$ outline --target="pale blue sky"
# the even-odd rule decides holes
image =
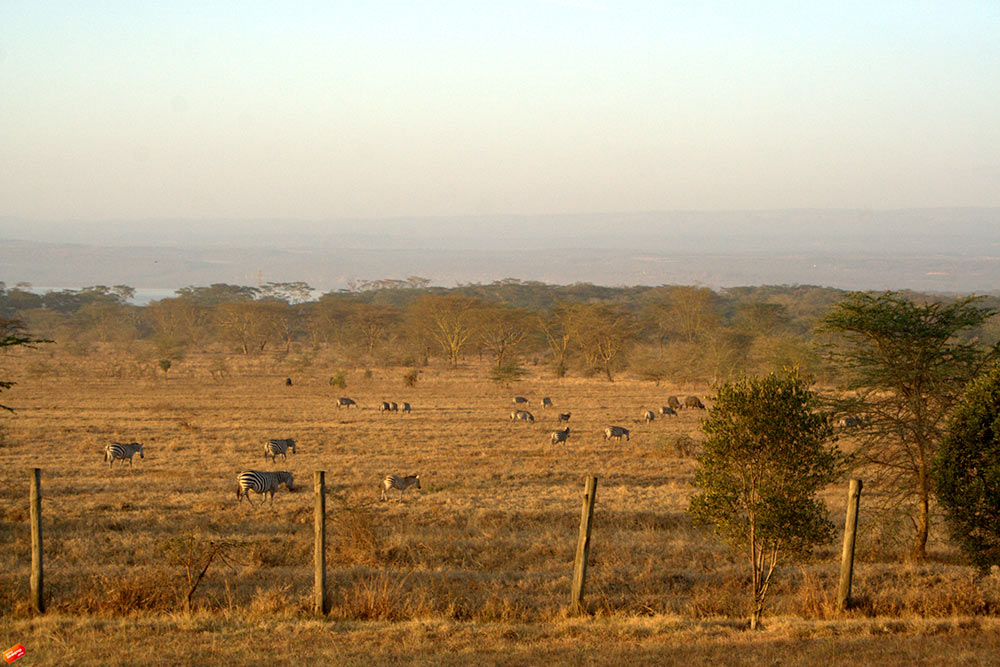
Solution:
[[[0,215],[35,219],[274,218],[330,219],[364,217],[698,209],[881,208],[1000,205],[1000,1],[889,2],[444,2],[230,3],[44,2],[4,0],[0,4]]]

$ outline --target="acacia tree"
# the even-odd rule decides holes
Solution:
[[[507,359],[525,338],[529,330],[528,317],[525,311],[500,304],[496,304],[483,307],[479,311],[478,335],[480,344],[489,352],[494,362],[494,368],[498,369],[502,367]]]
[[[553,370],[556,377],[564,377],[568,369],[567,361],[570,349],[570,344],[573,338],[573,329],[571,325],[571,307],[565,304],[556,304],[548,315],[540,314],[537,317],[538,328],[544,336],[553,359]]]
[[[972,563],[983,573],[994,565],[1000,565],[1000,366],[996,366],[971,383],[949,420],[947,434],[934,459],[932,471],[937,496],[947,516],[952,538]]]
[[[699,490],[691,499],[689,511],[697,524],[711,526],[717,535],[744,555],[751,571],[750,628],[756,630],[762,617],[767,591],[780,557],[807,554],[814,545],[832,540],[834,526],[826,517],[825,505],[815,495],[838,476],[840,453],[828,443],[833,434],[828,419],[817,411],[817,397],[795,370],[781,376],[747,377],[721,387],[702,427],[706,437],[694,483]]]
[[[604,372],[609,382],[614,382],[614,365],[635,337],[635,327],[632,315],[623,309],[605,304],[581,304],[571,307],[569,315],[572,335],[589,366]]]
[[[856,455],[858,464],[866,466],[882,509],[905,511],[915,530],[909,556],[924,559],[930,527],[931,463],[944,435],[945,420],[967,383],[1000,355],[1000,346],[984,347],[975,341],[963,342],[957,336],[988,321],[997,311],[979,305],[979,297],[967,297],[951,303],[916,303],[895,292],[851,294],[828,311],[820,330],[835,334],[839,341],[828,349],[828,357],[847,373],[846,389],[854,391],[845,398],[832,401],[837,411],[856,417],[859,446]]]
[[[457,366],[462,350],[477,330],[476,308],[481,304],[478,299],[457,295],[422,295],[410,306],[409,315],[412,326],[422,335],[439,345],[453,366]]]

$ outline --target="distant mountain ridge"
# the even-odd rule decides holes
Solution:
[[[42,222],[0,219],[0,281],[66,286],[122,283],[144,288],[173,288],[195,284],[303,280],[322,290],[342,288],[352,278],[400,278],[417,274],[445,287],[463,282],[487,282],[508,277],[562,284],[584,281],[608,285],[702,284],[714,287],[763,284],[811,284],[850,289],[909,289],[944,292],[992,292],[1000,289],[1000,208],[888,211],[822,211],[677,212],[557,216],[496,216],[333,221],[232,221]]]

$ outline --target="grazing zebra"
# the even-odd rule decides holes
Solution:
[[[665,416],[670,415],[676,416],[677,412],[673,408],[666,406],[660,406],[660,414]]]
[[[649,410],[645,410],[642,417],[647,424],[653,421],[655,418],[653,411]]]
[[[530,423],[534,423],[534,419],[533,415],[529,411],[523,410],[516,410],[511,413],[510,418],[511,421],[518,421],[516,420],[526,421]]]
[[[559,413],[558,417],[558,421],[561,422],[568,422],[570,419],[571,415],[570,411],[566,413]]]
[[[345,407],[349,408],[352,406],[356,407],[356,403],[353,399],[345,397],[339,398],[337,403],[338,409]]]
[[[379,409],[378,407],[379,412],[386,412],[391,410],[390,403],[385,401],[383,401],[379,407]]]
[[[550,434],[552,444],[564,443],[565,444],[567,443],[570,430],[568,426],[564,429],[555,431]]]
[[[398,412],[398,404],[395,402],[390,402],[389,405],[389,410],[394,412]]]
[[[527,405],[529,402],[527,398],[519,396],[517,396],[512,399],[512,403],[516,405]]]
[[[254,504],[248,495],[251,490],[262,495],[269,494],[272,504],[274,495],[280,484],[285,484],[290,493],[293,489],[293,476],[291,472],[283,471],[267,472],[261,471],[249,470],[240,473],[238,477],[237,497],[241,503],[244,495],[250,504]]]
[[[542,405],[543,409],[546,408],[553,407],[553,404],[550,397],[543,397],[542,400]]]
[[[629,438],[629,430],[623,427],[617,426],[609,426],[604,430],[605,437],[605,441],[614,438],[620,441],[623,436],[628,442]]]
[[[681,409],[681,404],[677,396],[670,396],[667,401],[669,407],[675,410]]]
[[[705,409],[705,406],[697,396],[686,396],[684,403],[684,408],[690,408]]]
[[[126,444],[122,443],[113,442],[105,447],[105,462],[109,462],[109,469],[113,467],[114,460],[118,459],[122,461],[122,466],[127,458],[130,468],[132,467],[132,459],[135,453],[139,453],[141,459],[144,458],[143,447],[141,444],[135,442]]]
[[[292,380],[290,377],[285,379],[285,385],[288,386],[292,386]]]
[[[392,475],[387,475],[384,479],[381,485],[381,500],[386,502],[387,498],[386,492],[390,489],[396,488],[400,491],[399,503],[402,501],[403,492],[409,487],[414,486],[418,489],[421,488],[419,475],[411,475],[403,477]]]
[[[290,447],[292,453],[296,453],[295,444],[295,440],[291,439],[270,439],[264,446],[264,455],[265,461],[269,455],[274,464],[277,455],[283,455],[283,460],[287,460],[287,452]]]
[[[402,403],[401,412],[404,413],[410,413],[411,411],[411,407],[409,403],[408,402],[404,402]]]

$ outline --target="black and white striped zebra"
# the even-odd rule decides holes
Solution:
[[[661,406],[659,410],[660,414],[666,416],[676,416],[677,412],[672,407],[666,406]]]
[[[399,503],[402,501],[403,492],[414,485],[418,490],[421,488],[419,475],[411,475],[403,477],[392,475],[387,475],[384,479],[381,485],[381,500],[386,502],[387,498],[386,492],[391,489],[398,489],[400,493]]]
[[[280,484],[284,484],[291,493],[293,489],[293,477],[291,472],[283,471],[268,472],[264,471],[249,470],[241,472],[238,478],[237,496],[240,502],[246,497],[252,506],[252,501],[249,496],[250,490],[262,495],[269,494],[271,502]]]
[[[264,455],[265,461],[270,455],[272,463],[274,463],[278,454],[283,455],[283,460],[287,460],[287,452],[290,448],[292,453],[296,453],[295,440],[291,439],[270,439],[264,446]]]
[[[542,398],[542,405],[543,409],[553,407],[553,404],[551,398],[546,396]]]
[[[570,431],[570,427],[567,426],[565,429],[557,430],[551,433],[550,437],[552,444],[556,444],[561,443],[567,444]]]
[[[511,412],[510,419],[512,421],[526,421],[530,423],[534,423],[534,418],[531,412],[524,410],[516,410]]]
[[[401,412],[404,413],[410,413],[411,411],[411,407],[409,403],[407,402],[403,402],[401,406]]]
[[[338,409],[346,407],[346,408],[350,408],[352,406],[357,406],[356,402],[352,399],[347,397],[342,397],[338,399],[337,404]]]
[[[130,468],[132,467],[132,459],[135,453],[139,453],[141,459],[144,459],[143,445],[136,443],[121,443],[113,442],[105,447],[105,456],[104,461],[109,463],[109,468],[112,468],[115,460],[121,460],[123,466],[125,460],[128,460]]]
[[[559,413],[558,417],[558,421],[561,422],[568,422],[570,419],[571,415],[570,411],[566,413]]]
[[[629,430],[623,427],[617,426],[609,426],[604,430],[605,441],[614,438],[620,441],[623,436],[628,442],[629,438]]]
[[[653,411],[649,410],[644,410],[642,417],[647,424],[655,420],[655,416]]]

